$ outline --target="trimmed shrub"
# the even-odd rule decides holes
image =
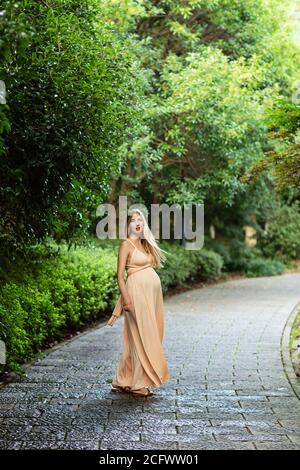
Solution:
[[[300,213],[299,208],[296,204],[290,207],[286,206],[278,207],[274,212],[272,218],[268,223],[267,230],[258,232],[258,240],[264,255],[268,257],[277,257],[284,261],[300,259]]]
[[[92,243],[88,246],[69,250],[62,244],[55,253],[54,245],[47,248],[38,245],[31,247],[32,257],[32,264],[22,266],[20,260],[15,273],[10,273],[11,279],[6,279],[0,290],[0,339],[6,343],[7,359],[6,369],[21,371],[20,364],[31,359],[50,341],[63,338],[66,333],[87,325],[90,321],[102,318],[104,313],[112,310],[119,294],[117,278],[117,245],[108,243],[106,249],[102,248],[96,243]],[[171,286],[177,286],[198,278],[211,278],[220,276],[223,260],[219,255],[208,250],[188,251],[179,246],[164,243],[163,248],[169,253],[165,267],[159,271],[164,293]]]
[[[162,288],[165,293],[169,287],[180,286],[184,285],[188,281],[193,281],[199,279],[203,279],[218,278],[221,274],[222,268],[224,263],[222,257],[217,253],[203,248],[199,250],[187,250],[178,245],[169,245],[165,243],[161,243],[161,247],[168,252],[167,259],[164,268],[157,269],[161,278]]]
[[[272,259],[261,258],[257,258],[250,261],[247,267],[246,271],[246,275],[250,277],[265,276],[271,276],[281,274],[286,268],[285,264],[278,260]]]

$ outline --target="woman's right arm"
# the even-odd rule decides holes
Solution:
[[[118,262],[117,275],[118,283],[121,295],[121,302],[123,310],[130,310],[132,307],[131,301],[127,291],[126,286],[124,279],[124,273],[126,265],[127,258],[130,252],[128,244],[125,240],[121,244],[119,249],[118,258]],[[112,327],[117,317],[117,316],[113,314],[107,323]]]
[[[118,256],[118,262],[117,275],[118,283],[123,302],[125,303],[130,300],[129,297],[126,287],[124,279],[124,276],[127,258],[130,252],[130,249],[127,242],[123,240],[120,246]]]

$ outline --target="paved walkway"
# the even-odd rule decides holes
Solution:
[[[110,384],[122,347],[123,318],[112,328],[104,324],[58,347],[27,370],[27,379],[9,384],[0,391],[0,448],[99,449],[300,449],[300,402],[289,382],[282,360],[281,341],[283,330],[291,312],[300,299],[300,274],[288,274],[277,277],[234,280],[179,294],[165,301],[165,329],[164,346],[172,377],[171,381],[159,388],[155,388],[156,395],[148,399],[110,392]]]

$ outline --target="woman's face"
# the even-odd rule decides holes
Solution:
[[[143,232],[143,226],[144,226],[142,217],[141,216],[139,213],[133,213],[130,220],[129,227],[129,233],[132,233],[137,236],[141,236]]]

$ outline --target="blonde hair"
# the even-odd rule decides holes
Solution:
[[[141,237],[141,242],[144,249],[146,253],[151,255],[154,267],[163,267],[166,260],[166,256],[162,253],[169,253],[161,248],[160,248],[152,232],[151,231],[146,219],[142,211],[138,208],[134,208],[129,211],[127,218],[126,233],[128,236],[128,227],[131,221],[131,218],[134,213],[138,213],[141,217],[143,221],[143,237]]]

